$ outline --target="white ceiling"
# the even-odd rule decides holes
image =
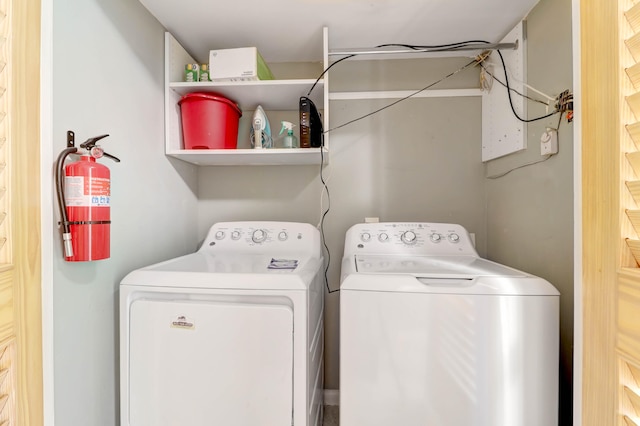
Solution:
[[[196,59],[206,60],[210,49],[256,46],[267,62],[318,61],[322,59],[322,26],[329,27],[329,50],[344,48],[364,48],[390,43],[425,45],[443,44],[469,40],[499,41],[534,7],[538,0],[229,0],[139,0],[165,26]]]

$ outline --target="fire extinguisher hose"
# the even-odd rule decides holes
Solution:
[[[57,159],[56,166],[55,175],[58,204],[60,211],[61,223],[63,227],[63,236],[65,256],[69,257],[73,256],[73,248],[72,246],[70,228],[66,208],[66,203],[64,193],[64,184],[62,177],[64,174],[64,162],[67,156],[77,152],[77,148],[73,147],[69,147],[61,152]]]

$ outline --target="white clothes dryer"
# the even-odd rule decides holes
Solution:
[[[354,225],[346,235],[341,277],[340,376],[340,426],[543,426],[557,425],[558,405],[559,318],[559,292],[549,283],[542,279],[479,257],[466,230],[461,225],[428,223],[374,223]]]
[[[133,271],[122,280],[120,287],[120,336],[121,422],[122,426],[205,426],[214,425],[237,426],[257,425],[266,426],[320,426],[322,421],[323,389],[323,263],[319,230],[308,224],[280,222],[226,222],[213,225],[200,249],[194,253]]]

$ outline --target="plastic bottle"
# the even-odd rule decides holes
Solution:
[[[282,135],[286,128],[287,133],[282,139],[281,144],[282,148],[298,148],[299,146],[297,138],[293,135],[293,126],[294,126],[291,122],[285,121],[281,121],[282,126],[279,134]]]
[[[185,67],[185,73],[184,80],[187,82],[195,82],[199,81],[199,68],[200,68],[198,64],[186,64]]]
[[[200,66],[200,70],[199,81],[204,82],[212,81],[210,79],[210,75],[207,64],[201,64]]]

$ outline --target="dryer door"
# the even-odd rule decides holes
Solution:
[[[129,424],[163,426],[187,425],[191,426],[220,425],[232,426],[249,425],[291,425],[292,411],[293,329],[293,314],[290,306],[203,301],[159,300],[139,299],[132,303],[130,309],[129,396]]]

